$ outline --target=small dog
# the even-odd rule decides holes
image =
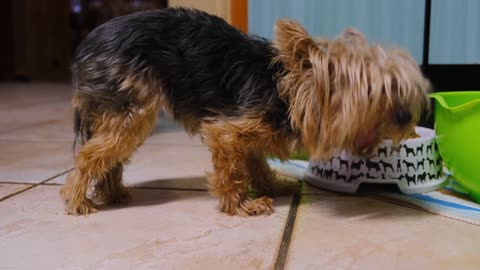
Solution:
[[[190,134],[199,134],[211,151],[214,170],[208,177],[210,192],[219,198],[219,209],[230,215],[250,216],[272,213],[272,201],[269,197],[249,198],[246,189],[251,185],[264,194],[275,193],[275,178],[265,159],[265,153],[271,153],[282,159],[287,159],[293,150],[306,149],[312,158],[327,160],[332,154],[341,149],[364,155],[373,153],[382,139],[390,138],[397,142],[411,134],[421,112],[427,105],[428,82],[422,75],[415,61],[406,53],[397,49],[386,49],[368,44],[362,34],[350,28],[336,39],[312,38],[296,21],[280,20],[276,23],[274,42],[240,32],[219,18],[194,9],[171,8],[137,13],[113,19],[92,31],[77,49],[72,66],[74,90],[75,137],[84,145],[74,158],[76,167],[68,176],[67,181],[61,192],[68,214],[79,215],[95,212],[100,204],[124,202],[130,199],[129,191],[122,183],[123,165],[150,134],[162,109],[171,113]]]

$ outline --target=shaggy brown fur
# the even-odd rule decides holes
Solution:
[[[230,215],[248,216],[273,213],[272,200],[267,195],[278,192],[276,179],[265,160],[265,154],[270,153],[284,160],[294,151],[304,147],[313,158],[327,159],[338,150],[346,150],[356,154],[367,155],[373,152],[383,138],[391,138],[397,143],[412,132],[423,108],[428,107],[427,98],[428,82],[422,75],[413,59],[401,50],[369,45],[359,32],[349,29],[336,39],[313,38],[297,23],[283,19],[276,24],[274,43],[243,34],[230,26],[221,19],[196,10],[166,9],[135,14],[115,19],[93,31],[78,49],[73,66],[73,74],[76,91],[73,102],[75,110],[75,130],[83,145],[75,159],[76,169],[69,174],[67,182],[61,192],[68,213],[76,215],[88,214],[97,211],[97,205],[129,201],[129,191],[122,184],[122,166],[149,135],[162,108],[171,113],[190,134],[199,134],[211,151],[214,170],[208,177],[209,187],[212,194],[219,198],[219,209]],[[246,195],[249,186],[254,187],[262,196],[254,199]]]
[[[400,49],[384,49],[377,45],[373,46],[369,45],[361,33],[353,29],[346,29],[339,38],[332,40],[311,38],[300,25],[293,21],[283,20],[276,24],[276,36],[274,45],[280,53],[274,60],[284,63],[285,67],[284,73],[280,73],[279,92],[284,99],[288,100],[292,126],[298,129],[310,131],[302,133],[302,139],[314,159],[327,158],[340,149],[346,149],[359,154],[371,154],[383,138],[391,138],[396,143],[413,133],[415,125],[419,120],[422,109],[428,107],[427,92],[430,83],[422,76],[413,58]],[[411,117],[402,125],[392,119],[395,114],[402,110],[408,112]],[[360,149],[366,136],[373,136],[366,148]]]

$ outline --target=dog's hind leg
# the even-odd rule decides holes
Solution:
[[[110,169],[108,173],[101,178],[95,182],[95,184],[92,197],[97,201],[107,204],[112,203],[128,203],[131,199],[130,193],[127,187],[124,186],[122,182],[123,164],[120,160],[115,166]]]
[[[97,115],[92,121],[91,128],[91,135],[75,158],[76,168],[69,174],[65,185],[61,192],[62,197],[66,203],[66,212],[76,215],[88,214],[96,211],[97,203],[111,203],[128,201],[130,196],[127,188],[122,185],[122,163],[127,162],[130,157],[149,135],[156,121],[160,106],[158,99],[154,97],[149,104],[137,105],[132,104],[122,112],[114,111],[107,111]],[[87,190],[94,186],[91,196],[87,197]]]

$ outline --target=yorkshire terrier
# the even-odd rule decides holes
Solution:
[[[329,159],[335,151],[346,150],[359,155],[370,155],[384,138],[398,142],[411,134],[422,112],[429,105],[427,95],[429,84],[414,61],[406,52],[368,44],[361,33],[353,29],[346,29],[337,39],[312,38],[300,24],[290,20],[280,20],[276,23],[273,41],[242,33],[218,17],[193,9],[171,8],[137,13],[113,19],[93,30],[77,49],[72,66],[73,80],[75,91],[73,101],[76,138],[84,145],[74,158],[76,167],[69,175],[61,194],[66,204],[66,211],[76,216],[95,212],[100,204],[124,202],[130,199],[129,191],[122,183],[123,165],[150,134],[162,109],[172,114],[190,134],[199,134],[211,152],[214,172],[208,175],[209,190],[219,199],[219,209],[230,215],[248,216],[272,213],[272,199],[266,196],[255,198],[246,195],[249,185],[265,195],[275,191],[275,178],[265,159],[265,154],[272,154],[281,159],[287,159],[294,150],[306,149],[313,159]]]

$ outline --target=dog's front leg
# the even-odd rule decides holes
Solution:
[[[211,193],[219,198],[219,209],[224,212],[230,215],[251,216],[266,214],[273,213],[272,200],[266,196],[254,199],[248,197],[247,192],[251,179],[249,173],[247,160],[256,144],[250,136],[244,136],[235,132],[235,129],[229,129],[224,126],[213,125],[207,128],[204,126],[204,136],[212,154],[212,159],[214,168],[214,172],[209,174],[208,180]]]

